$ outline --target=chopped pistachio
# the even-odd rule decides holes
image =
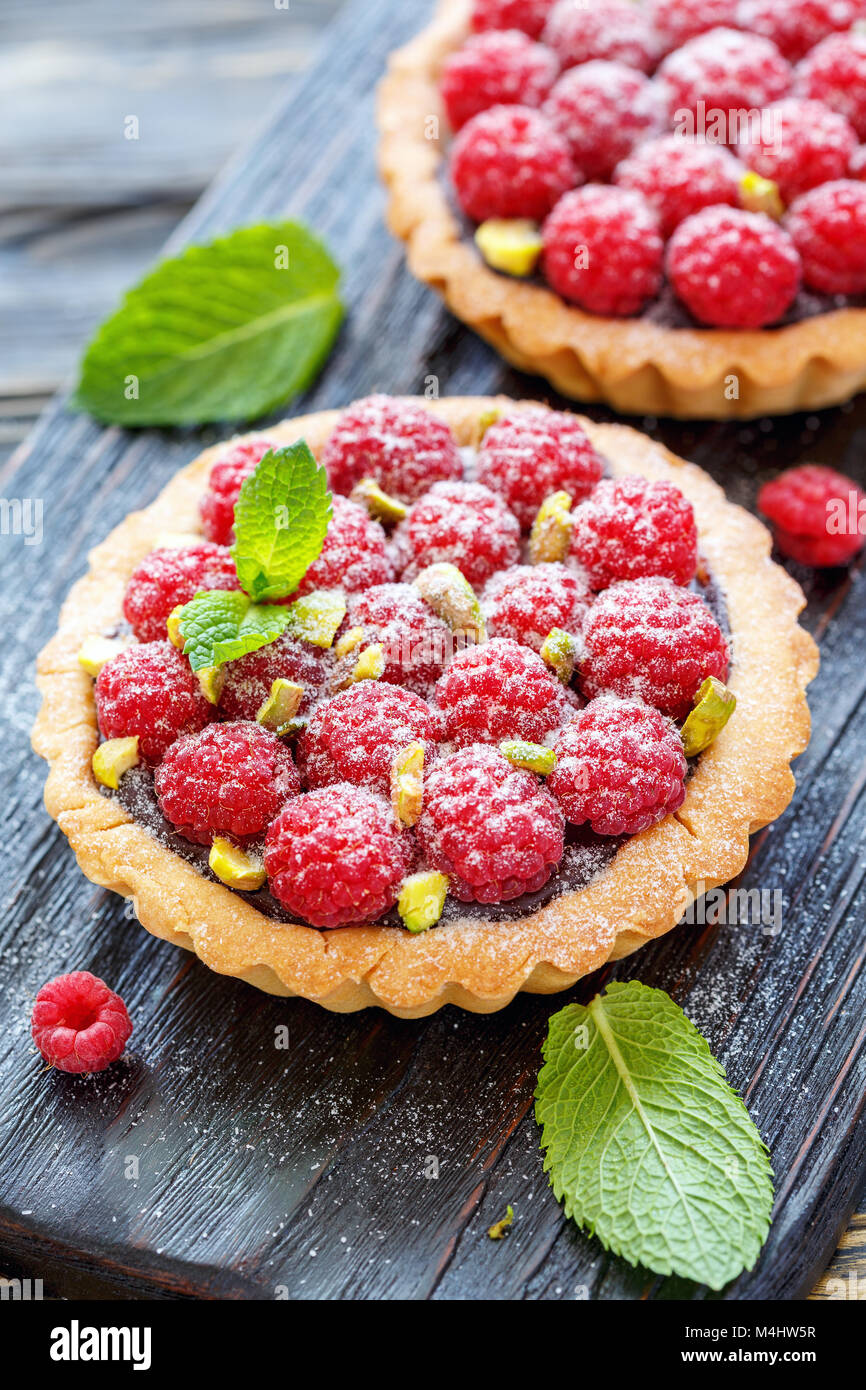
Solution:
[[[398,900],[398,911],[407,930],[414,934],[426,931],[438,921],[443,911],[448,888],[448,878],[439,871],[423,871],[412,875],[404,880]]]
[[[747,171],[740,180],[740,193],[742,206],[746,211],[763,213],[779,221],[785,214],[785,205],[780,194],[779,185],[772,180],[763,177],[753,171]]]
[[[120,779],[126,771],[138,765],[139,761],[139,740],[137,735],[109,740],[99,745],[92,757],[92,770],[97,781],[102,785],[114,790],[118,788]]]
[[[573,635],[559,628],[555,628],[550,631],[541,648],[540,654],[544,662],[560,679],[563,683],[568,684],[572,677],[576,661],[577,643]]]
[[[78,660],[83,669],[91,676],[98,677],[104,665],[123,650],[124,644],[119,640],[102,637],[90,637],[85,640],[78,652]]]
[[[170,641],[174,646],[182,650],[184,645],[184,638],[181,631],[180,620],[181,613],[185,605],[181,604],[173,608],[166,621],[167,634]]]
[[[262,887],[266,878],[264,866],[260,859],[246,852],[226,838],[216,836],[209,851],[208,866],[220,881],[232,888],[244,891],[254,891]]]
[[[518,740],[510,740],[499,743],[500,751],[513,766],[524,769],[546,776],[554,769],[557,760],[555,752],[546,746]]]
[[[548,496],[539,509],[532,527],[529,543],[529,556],[532,563],[563,561],[569,552],[573,519],[571,513],[571,498],[565,491],[559,491]]]
[[[509,1204],[506,1209],[506,1214],[502,1219],[489,1227],[487,1233],[490,1239],[497,1240],[504,1238],[513,1222],[513,1207]]]
[[[202,692],[210,703],[214,705],[219,701],[225,681],[225,671],[220,667],[205,667],[200,669],[196,673]]]
[[[346,608],[345,598],[341,592],[336,590],[317,589],[295,601],[290,607],[289,631],[295,636],[322,648],[331,648],[334,638],[345,616]]]
[[[712,744],[728,721],[736,706],[736,696],[716,677],[708,677],[702,684],[694,700],[694,707],[686,719],[680,732],[686,756],[692,757],[702,752]]]
[[[304,687],[284,678],[277,678],[272,683],[269,696],[257,712],[256,719],[262,726],[281,736],[285,733],[294,732],[292,726],[304,696]]]
[[[492,407],[482,413],[478,420],[478,441],[482,441],[488,429],[500,419],[503,411],[497,407]]]
[[[471,586],[457,567],[447,562],[441,562],[422,569],[415,580],[415,585],[424,600],[437,616],[444,621],[452,631],[461,633],[477,644],[486,641],[486,627],[479,600]]]
[[[534,271],[543,249],[543,242],[538,224],[530,219],[505,219],[493,218],[482,222],[475,232],[475,242],[486,263],[493,268],[518,277],[527,277]]]
[[[383,675],[385,668],[385,659],[383,647],[379,644],[371,644],[360,654],[353,670],[351,679],[353,683],[370,679],[377,680]]]
[[[353,489],[349,499],[364,507],[372,518],[384,524],[392,525],[402,521],[408,515],[408,508],[403,502],[385,493],[374,479],[368,477],[360,480]]]
[[[413,742],[399,752],[392,763],[390,786],[392,804],[396,818],[401,825],[408,828],[414,826],[420,818],[423,805],[423,774],[426,748],[422,742]]]
[[[334,649],[337,658],[343,658],[358,647],[364,639],[365,633],[363,627],[353,627],[346,632],[336,643]]]

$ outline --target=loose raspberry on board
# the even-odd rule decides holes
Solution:
[[[761,488],[758,497],[758,509],[771,521],[775,541],[781,553],[800,563],[816,567],[840,566],[849,563],[866,543],[866,495],[851,478],[825,466],[808,464],[787,470]]]
[[[133,1027],[125,1004],[101,979],[86,971],[76,971],[56,978],[41,988],[37,994],[31,1020],[32,1037],[44,1060],[54,1069],[73,1074],[101,1072],[122,1056]]]
[[[101,670],[95,685],[95,699],[100,731],[104,739],[139,737],[139,756],[146,763],[157,765],[169,746],[181,735],[198,731],[211,720],[212,709],[185,657],[167,640],[129,646],[109,661]]]

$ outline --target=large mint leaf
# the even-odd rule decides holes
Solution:
[[[303,225],[289,221],[243,228],[205,245],[193,246],[161,264],[126,295],[120,308],[100,327],[86,350],[74,404],[104,422],[129,426],[196,424],[211,421],[242,421],[260,416],[304,389],[313,380],[332,346],[344,312],[337,294],[339,271],[323,244]]]
[[[718,1289],[755,1262],[768,1232],[773,1198],[772,1175],[767,1151],[739,1096],[732,1090],[703,1037],[666,993],[635,982],[611,984],[586,1007],[572,1003],[551,1018],[536,1095],[536,1111],[552,1185],[567,1214],[619,1256],[664,1275],[675,1273]]]
[[[243,484],[234,512],[235,541],[232,550],[240,585],[255,600],[283,598],[293,592],[308,569],[321,552],[331,514],[331,504],[325,471],[320,469],[304,440],[267,453]]]
[[[220,590],[200,593],[184,606],[179,616],[180,632],[184,642],[183,651],[189,658],[193,671],[216,667],[227,661],[235,660],[272,642],[286,629],[291,619],[291,608],[278,605],[266,606],[253,604],[246,594],[239,591]]]

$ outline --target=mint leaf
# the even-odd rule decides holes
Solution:
[[[700,1033],[665,992],[635,982],[611,984],[586,1007],[572,1003],[551,1018],[536,1095],[536,1112],[552,1186],[571,1217],[618,1255],[663,1275],[675,1273],[717,1289],[754,1264],[768,1232],[773,1198],[772,1175],[767,1151],[746,1110]]]
[[[184,606],[179,616],[180,631],[184,641],[183,652],[188,656],[193,672],[221,665],[228,660],[235,660],[276,640],[290,623],[291,609],[280,605],[264,606],[254,604],[246,594],[239,591],[218,590],[200,593]]]
[[[252,473],[243,483],[234,514],[235,542],[231,551],[242,588],[255,600],[282,598],[293,592],[308,569],[321,552],[331,514],[331,504],[325,471],[320,468],[306,443],[301,441],[290,446],[267,452]]]
[[[337,292],[339,271],[323,244],[303,224],[287,221],[244,228],[207,244],[189,247],[175,258],[165,260],[126,295],[120,308],[100,327],[87,347],[73,404],[106,423],[130,426],[197,424],[212,421],[248,420],[263,414],[309,386],[329,353],[344,313]]]

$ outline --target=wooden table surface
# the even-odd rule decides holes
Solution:
[[[375,1013],[338,1019],[304,1003],[281,1003],[219,978],[145,935],[116,898],[87,884],[39,803],[44,771],[26,745],[35,703],[29,668],[89,547],[198,449],[202,435],[104,430],[55,406],[3,470],[3,496],[43,496],[47,537],[40,548],[3,536],[5,627],[3,761],[9,843],[4,865],[0,1016],[14,1044],[0,1061],[0,1274],[27,1268],[60,1294],[271,1296],[283,1277],[297,1296],[575,1297],[703,1296],[701,1291],[627,1270],[568,1226],[542,1180],[530,1098],[547,1016],[568,998],[584,997],[613,973],[668,987],[699,1025],[745,1095],[776,1159],[780,1211],[760,1266],[728,1295],[804,1297],[844,1228],[862,1171],[863,993],[859,962],[866,891],[866,768],[860,731],[865,706],[863,565],[847,576],[809,577],[807,624],[821,642],[824,665],[810,699],[817,722],[794,805],[778,825],[758,836],[741,887],[783,887],[787,915],[779,939],[745,928],[687,928],[561,999],[522,999],[491,1020],[446,1010],[431,1020],[405,1025]],[[0,121],[0,460],[17,441],[39,404],[69,375],[85,335],[147,261],[225,156],[260,123],[283,85],[295,89],[246,156],[237,157],[178,234],[188,240],[288,210],[325,233],[345,269],[350,317],[329,367],[304,406],[334,406],[374,389],[421,392],[434,376],[443,395],[499,390],[545,396],[543,384],[509,371],[411,279],[384,228],[372,146],[372,88],[387,51],[421,26],[428,4],[357,0],[340,15],[323,62],[298,81],[320,23],[341,8],[334,0],[293,0],[288,13],[249,3],[156,3],[132,9],[93,1],[39,8],[51,39],[33,33],[32,7],[10,2],[0,12],[0,109],[17,121]],[[837,464],[866,483],[864,402],[819,416],[741,426],[638,423],[713,473],[735,499],[751,506],[760,480],[803,457]],[[26,1047],[27,1003],[44,978],[79,965],[104,973],[129,999],[137,1025],[129,1064],[94,1083],[41,1075]],[[866,1297],[864,1217],[855,1218],[814,1296]],[[511,1200],[518,1218],[511,1238],[497,1248],[482,1233]],[[139,115],[142,139],[132,147],[117,130],[129,113]],[[273,1054],[273,1026],[289,1022],[292,1053]],[[440,1180],[427,1183],[420,1174],[427,1157],[439,1159]],[[139,1159],[139,1178],[124,1178],[129,1157]]]

